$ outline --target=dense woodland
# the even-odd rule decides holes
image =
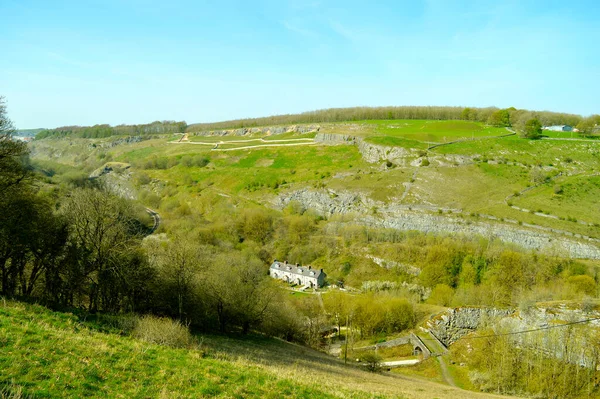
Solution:
[[[177,133],[184,132],[188,126],[185,122],[165,121],[156,121],[148,124],[134,125],[124,125],[112,126],[105,124],[90,126],[70,126],[60,127],[53,129],[43,130],[36,135],[36,138],[41,139],[51,137],[66,137],[93,138],[104,138],[119,135],[128,135],[132,136],[145,135],[151,135]]]

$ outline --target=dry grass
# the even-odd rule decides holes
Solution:
[[[182,325],[179,321],[147,315],[140,318],[137,322],[132,334],[136,338],[151,343],[177,348],[192,347],[194,340],[187,326]]]

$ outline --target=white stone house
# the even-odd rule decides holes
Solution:
[[[279,262],[276,259],[270,267],[269,274],[272,278],[280,279],[291,284],[295,284],[312,288],[323,287],[326,275],[322,269],[314,269],[310,266],[301,266],[298,264],[293,265],[287,262]]]

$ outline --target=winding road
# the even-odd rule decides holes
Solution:
[[[212,151],[232,151],[257,148],[272,147],[299,146],[305,146],[318,144],[311,138],[281,139],[266,140],[263,138],[257,138],[257,139],[218,141],[219,142],[204,142],[178,141],[178,140],[167,142],[170,144],[180,144],[203,145],[213,146]],[[259,144],[230,148],[217,148],[221,145],[247,143],[251,142],[259,142]]]
[[[145,209],[148,214],[153,218],[154,223],[148,235],[153,234],[158,228],[160,224],[161,219],[159,214],[155,211],[151,209],[146,207]]]

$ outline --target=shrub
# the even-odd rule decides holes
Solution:
[[[442,306],[449,306],[452,301],[454,294],[454,290],[449,286],[445,284],[437,284],[433,290],[427,302],[431,304]]]
[[[140,185],[145,185],[150,183],[151,181],[150,177],[145,173],[142,172],[137,175],[137,183]]]
[[[531,170],[530,175],[531,182],[534,184],[542,184],[548,181],[549,180],[549,176],[545,174],[543,170],[539,168],[536,168]]]
[[[591,276],[585,275],[578,275],[576,276],[572,276],[568,277],[567,282],[572,288],[575,292],[591,296],[595,296],[596,290],[596,285],[595,281]]]
[[[365,364],[367,369],[372,372],[376,372],[381,369],[381,365],[382,357],[378,353],[369,351],[363,353],[359,356],[359,360]]]
[[[558,185],[555,185],[553,189],[554,193],[554,194],[558,195],[563,193],[563,189],[562,186]]]
[[[430,165],[430,161],[426,158],[424,158],[421,162],[421,166],[428,166]]]
[[[152,343],[178,348],[191,346],[194,341],[187,327],[176,321],[166,318],[162,318],[148,315],[142,317],[138,320],[132,333],[133,337]]]
[[[133,314],[114,315],[98,313],[96,316],[96,320],[101,327],[106,327],[110,330],[118,330],[122,334],[131,334],[134,330],[138,322],[138,317]]]
[[[209,159],[204,156],[200,155],[196,155],[194,158],[194,162],[195,166],[199,167],[203,167],[207,165],[210,161]]]

